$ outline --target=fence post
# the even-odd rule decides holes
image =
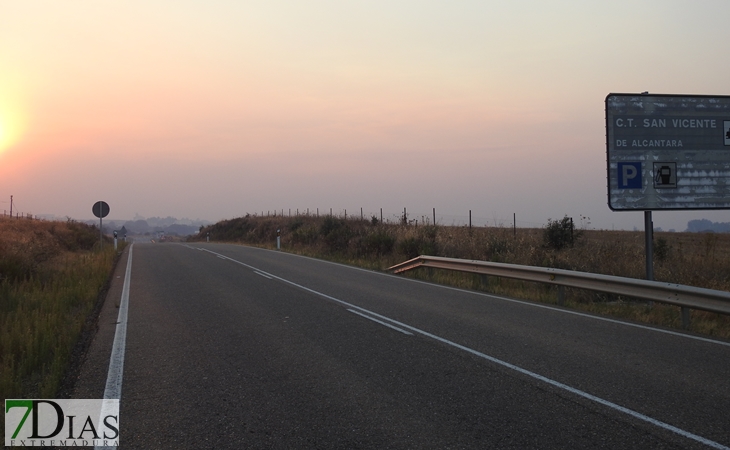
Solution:
[[[570,219],[571,242],[571,248],[574,244],[574,224],[572,216]]]

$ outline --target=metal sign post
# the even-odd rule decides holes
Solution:
[[[653,228],[652,211],[644,211],[645,240],[646,264],[646,279],[652,281],[654,280],[653,265]]]
[[[103,247],[103,240],[102,223],[102,219],[108,215],[110,211],[110,207],[106,202],[102,201],[98,201],[93,205],[92,210],[93,214],[100,219],[100,251]]]

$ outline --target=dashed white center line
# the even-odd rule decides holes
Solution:
[[[350,312],[365,318],[382,325],[407,335],[413,335],[413,333],[407,331],[400,328],[394,326],[385,322],[369,316],[353,309],[346,309]]]

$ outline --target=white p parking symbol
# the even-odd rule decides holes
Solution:
[[[618,163],[618,187],[621,189],[642,189],[642,182],[640,174],[641,168],[641,162],[628,162],[624,163]]]
[[[637,171],[635,167],[631,165],[623,165],[622,170],[622,186],[625,187],[630,183],[630,180],[634,179],[637,175]]]

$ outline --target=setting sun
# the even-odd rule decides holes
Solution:
[[[2,153],[18,141],[21,135],[21,122],[19,119],[17,114],[15,115],[9,114],[4,111],[0,110],[0,153]]]

